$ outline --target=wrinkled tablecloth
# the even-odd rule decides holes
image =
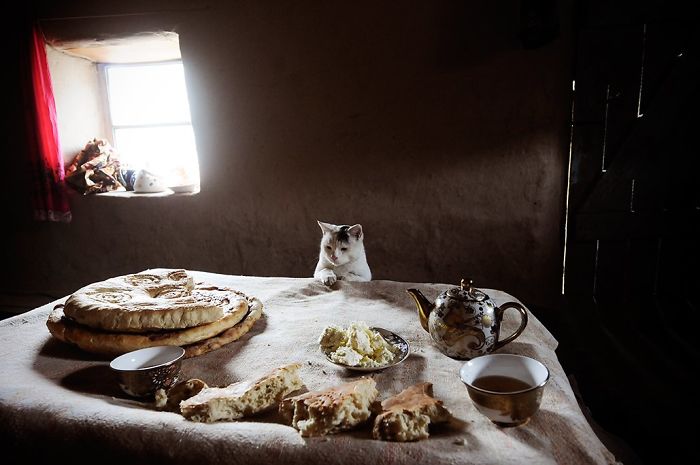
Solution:
[[[415,286],[431,300],[452,285],[383,281],[339,282],[331,289],[311,279],[234,276],[191,271],[197,281],[232,287],[262,300],[266,313],[243,338],[209,354],[183,361],[182,378],[198,377],[212,386],[222,386],[260,374],[290,362],[301,362],[300,374],[309,390],[326,388],[362,376],[330,364],[319,350],[317,340],[324,327],[331,324],[346,326],[353,320],[388,329],[404,337],[411,345],[411,355],[401,364],[369,375],[376,380],[381,400],[419,381],[433,382],[435,394],[457,419],[447,427],[434,428],[429,439],[411,443],[395,443],[372,440],[369,427],[320,438],[302,438],[297,431],[283,423],[274,411],[245,421],[204,424],[189,421],[176,413],[160,412],[121,393],[106,360],[53,339],[44,324],[51,309],[65,298],[0,323],[0,436],[9,447],[2,454],[21,463],[39,459],[52,463],[270,464],[276,463],[321,464],[514,464],[557,463],[561,464],[616,463],[613,456],[598,439],[582,413],[555,352],[557,341],[532,313],[527,327],[520,337],[497,352],[528,355],[544,363],[551,372],[539,412],[525,425],[511,428],[498,428],[474,408],[458,375],[463,362],[441,355],[420,325],[415,305],[405,290]],[[519,323],[517,312],[506,312],[501,337],[514,331]],[[515,298],[498,290],[482,289],[499,305]]]

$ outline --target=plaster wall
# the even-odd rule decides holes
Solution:
[[[88,60],[68,55],[47,45],[47,60],[51,72],[63,160],[66,166],[72,161],[76,154],[82,150],[88,142],[95,137],[111,137],[107,130],[103,115],[104,113],[96,64]]]
[[[120,198],[71,195],[73,221],[69,224],[16,223],[7,287],[62,296],[92,281],[154,267],[179,267],[231,274],[304,277],[313,275],[321,233],[315,220],[364,225],[367,257],[375,279],[456,283],[462,278],[472,278],[477,286],[503,289],[529,304],[547,304],[560,290],[565,174],[568,146],[571,46],[564,10],[561,37],[542,47],[526,51],[517,40],[520,2],[260,1],[162,2],[147,0],[139,2],[49,2],[41,14],[45,17],[93,16],[89,23],[96,31],[139,27],[139,21],[152,21],[179,34],[199,154],[202,191],[194,196]],[[162,13],[133,16],[137,11]]]

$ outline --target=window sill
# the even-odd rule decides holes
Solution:
[[[197,187],[195,190],[189,191],[177,192],[167,188],[165,191],[152,193],[146,193],[130,191],[113,191],[95,194],[96,196],[103,197],[133,198],[156,198],[174,196],[192,196],[197,194],[201,191]]]

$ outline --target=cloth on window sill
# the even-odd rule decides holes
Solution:
[[[67,183],[77,190],[85,195],[113,191],[126,191],[126,183],[122,175],[119,158],[117,153],[106,140],[96,138],[86,144],[85,148],[75,156],[65,173]]]

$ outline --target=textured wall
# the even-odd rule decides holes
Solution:
[[[517,39],[520,2],[510,0],[491,7],[480,2],[303,1],[285,2],[175,2],[160,19],[179,32],[202,172],[202,192],[194,196],[128,199],[72,196],[73,222],[68,225],[18,223],[13,240],[7,281],[9,288],[65,294],[91,281],[150,267],[182,267],[222,273],[271,276],[312,276],[321,232],[315,222],[363,223],[369,264],[376,279],[458,283],[461,277],[472,277],[478,286],[502,289],[531,304],[544,304],[559,291],[565,165],[568,154],[568,120],[571,54],[566,21],[561,39],[535,50],[524,50]],[[77,6],[72,2],[54,2],[45,8],[44,16],[67,16],[159,10],[163,5],[149,1]],[[92,19],[98,26],[124,24],[124,17]]]
[[[109,135],[105,121],[100,112],[102,107],[100,89],[97,77],[96,64],[88,60],[68,55],[50,46],[47,46],[47,60],[51,71],[63,159],[67,165],[72,161],[73,157],[85,147],[86,143],[94,137]]]

